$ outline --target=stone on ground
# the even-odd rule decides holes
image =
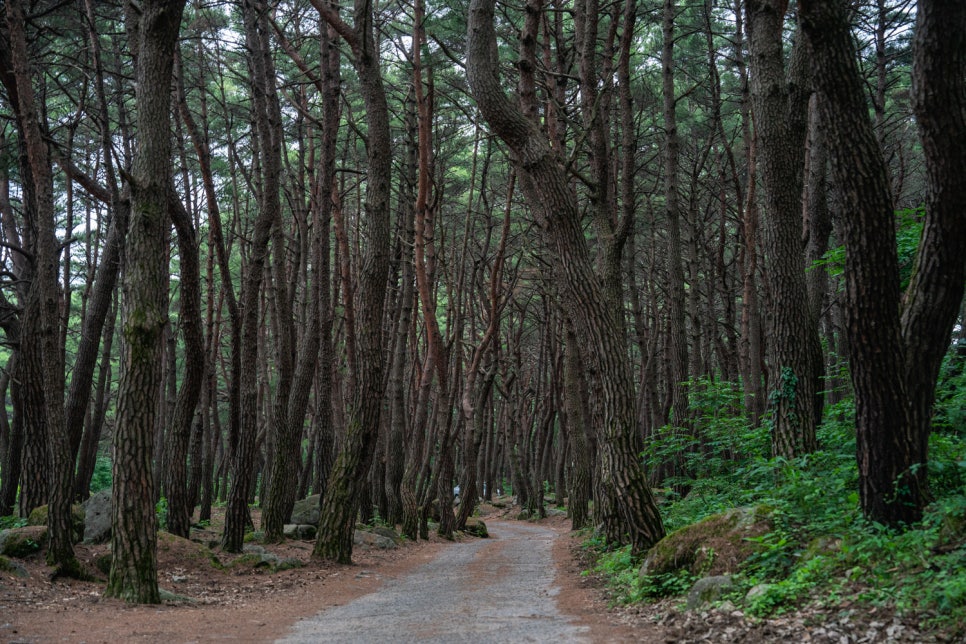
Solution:
[[[730,575],[719,575],[704,578],[697,580],[689,591],[687,597],[686,606],[686,610],[692,610],[702,607],[719,599],[723,592],[733,587],[732,579]]]
[[[83,539],[85,543],[105,543],[111,538],[112,502],[111,490],[107,489],[92,495],[83,505],[85,513]]]

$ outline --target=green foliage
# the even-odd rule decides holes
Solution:
[[[0,530],[12,529],[27,526],[27,518],[15,516],[16,515],[0,516]]]
[[[156,514],[159,529],[164,529],[167,527],[168,511],[168,503],[166,497],[162,496],[156,504]]]
[[[909,283],[922,232],[924,208],[920,208],[899,210],[895,212],[896,225],[896,247],[900,277],[900,287],[903,291]],[[814,262],[807,270],[825,269],[831,277],[840,277],[844,274],[846,259],[846,250],[844,245],[839,245],[826,251],[822,258]]]
[[[688,381],[690,414],[695,428],[693,432],[670,425],[659,428],[649,440],[642,457],[649,464],[683,459],[684,471],[679,475],[667,479],[662,483],[673,488],[684,487],[691,489],[734,469],[735,464],[766,455],[770,444],[766,429],[751,427],[743,411],[741,388],[734,383],[699,378]],[[676,493],[669,491],[672,499]]]
[[[750,614],[764,618],[809,603],[833,610],[844,598],[870,605],[883,605],[922,616],[923,623],[959,635],[966,633],[966,368],[966,357],[955,347],[944,364],[937,393],[934,433],[930,436],[928,474],[933,502],[926,509],[922,523],[902,532],[864,521],[859,507],[858,474],[855,458],[854,399],[848,398],[827,408],[823,423],[816,429],[821,450],[793,460],[770,458],[767,428],[750,428],[741,410],[739,391],[727,383],[695,382],[690,385],[696,429],[691,436],[675,428],[663,428],[654,438],[643,456],[650,462],[688,452],[686,473],[670,482],[684,487],[684,497],[668,491],[662,511],[669,532],[729,509],[754,505],[766,509],[772,527],[768,533],[750,539],[757,548],[743,563],[726,598]],[[628,547],[601,553],[601,544],[588,539],[588,548],[599,552],[595,571],[606,579],[616,602],[635,602],[687,593],[697,575],[682,571],[642,577]]]
[[[106,455],[99,455],[96,460],[93,474],[90,486],[90,492],[93,494],[112,487],[112,466],[110,458]]]

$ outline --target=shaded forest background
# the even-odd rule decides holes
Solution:
[[[159,507],[166,531],[184,536],[219,503],[227,507],[223,548],[238,552],[258,503],[266,540],[279,540],[296,499],[319,493],[323,512],[315,555],[348,562],[355,522],[386,521],[414,540],[427,534],[432,507],[441,508],[437,530],[447,537],[463,527],[479,499],[510,491],[531,515],[545,513],[545,496],[565,503],[575,528],[597,525],[604,541],[644,552],[666,534],[659,503],[687,497],[700,482],[756,458],[791,462],[823,449],[822,421],[838,423],[856,457],[846,495],[868,520],[891,527],[914,526],[937,495],[964,491],[963,286],[966,273],[966,9],[955,0],[733,0],[457,2],[356,1],[350,10],[322,0],[283,2],[6,0],[0,38],[0,210],[3,225],[0,375],[0,516],[21,516],[49,503],[50,563],[74,573],[69,505],[111,486],[114,504],[110,592],[133,601],[158,601],[153,555]]]

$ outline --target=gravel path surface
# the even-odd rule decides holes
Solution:
[[[300,621],[281,642],[293,644],[323,642],[447,642],[590,642],[588,628],[575,625],[558,610],[554,597],[559,590],[554,586],[555,568],[552,557],[552,544],[557,535],[550,529],[534,524],[495,522],[488,525],[491,538],[468,541],[447,547],[439,557],[404,576],[388,582],[374,593]]]

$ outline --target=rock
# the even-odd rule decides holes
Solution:
[[[275,565],[274,570],[275,572],[302,567],[304,564],[299,558],[289,557],[278,560],[280,561]]]
[[[730,589],[733,585],[732,579],[730,575],[719,575],[704,578],[697,580],[688,592],[686,604],[686,610],[694,610],[697,608],[702,607],[718,599],[723,591]]]
[[[194,604],[198,602],[194,599],[184,595],[177,594],[159,587],[159,596],[162,601],[167,602],[183,603]]]
[[[287,524],[283,526],[283,533],[285,537],[295,539],[309,540],[315,538],[318,529],[313,525],[303,524]]]
[[[467,533],[482,538],[488,538],[488,531],[485,522],[481,519],[474,517],[469,517],[466,522],[465,531]]]
[[[29,573],[23,565],[4,556],[0,556],[0,572],[8,572],[17,577],[24,578],[29,577]]]
[[[356,545],[385,550],[398,548],[398,546],[394,540],[390,538],[370,532],[359,530],[354,530],[353,543]]]
[[[81,504],[76,504],[71,507],[73,534],[73,542],[78,543],[84,538],[85,524],[85,509]],[[27,520],[27,526],[46,526],[48,522],[48,505],[44,505],[36,508],[31,512]]]
[[[289,523],[293,524],[318,526],[320,519],[320,496],[317,494],[308,497],[295,503]]]
[[[109,540],[111,535],[112,494],[110,488],[92,495],[83,505],[85,513],[83,539],[84,543],[103,543]]]
[[[387,526],[375,525],[364,530],[393,540],[397,545],[402,543],[402,539],[394,529]]]
[[[106,553],[97,557],[94,561],[95,568],[105,575],[109,575],[112,564],[112,553]]]
[[[47,526],[28,526],[0,531],[0,555],[13,558],[25,558],[39,551],[47,538]]]
[[[250,552],[239,557],[232,562],[231,567],[266,568],[273,569],[280,563],[280,559],[276,555],[265,552]]]
[[[640,570],[640,577],[665,574],[685,570],[695,575],[714,576],[735,573],[743,562],[760,547],[752,540],[772,530],[769,510],[762,506],[747,508],[740,508],[714,515],[669,534],[651,548]]]
[[[768,593],[772,586],[771,584],[762,583],[754,586],[748,591],[745,597],[745,601],[748,602],[765,595]]]

